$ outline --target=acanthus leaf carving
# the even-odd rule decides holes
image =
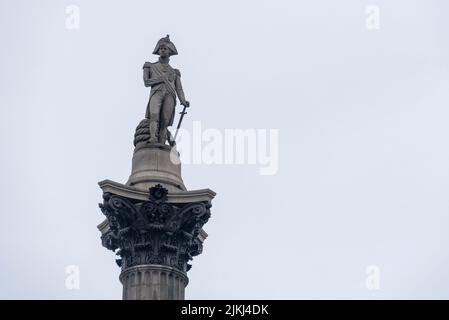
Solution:
[[[99,205],[109,224],[109,229],[102,236],[102,245],[108,249],[116,252],[120,258],[116,263],[124,269],[141,264],[161,264],[177,268],[185,272],[189,270],[191,266],[187,262],[202,252],[202,243],[199,237],[200,230],[210,217],[210,203],[200,202],[181,204],[167,203],[167,190],[158,185],[150,189],[149,201],[139,201],[108,193],[103,194],[103,204]]]

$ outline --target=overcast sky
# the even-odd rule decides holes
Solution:
[[[194,258],[186,299],[407,298],[449,298],[449,34],[449,2],[433,0],[206,1],[64,1],[0,0],[0,153],[0,298],[121,299],[121,289],[114,254],[102,247],[97,226],[104,218],[97,205],[102,199],[97,182],[104,179],[125,183],[130,173],[134,130],[144,115],[149,93],[142,80],[142,64],[158,58],[151,53],[158,39],[169,33],[180,54],[171,58],[171,65],[181,70],[184,91],[192,106],[183,124],[187,130],[198,120],[204,129],[277,129],[279,133],[279,170],[273,175],[260,175],[258,164],[234,165],[184,164],[183,177],[188,190],[209,188],[217,192],[212,209],[212,217],[205,228],[209,235],[202,255]],[[80,290],[67,290],[65,270],[71,264],[80,269]],[[75,4],[80,11],[79,29],[70,29],[66,7]],[[367,287],[367,266],[375,266],[380,273],[378,290]],[[366,28],[373,22],[366,11],[368,5],[379,6],[379,29]]]

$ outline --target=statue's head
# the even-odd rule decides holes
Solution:
[[[156,45],[155,50],[154,48],[153,54],[159,55],[162,57],[168,57],[172,55],[177,55],[178,53],[176,48],[174,44],[170,41],[169,36],[168,34],[166,37],[160,39]]]

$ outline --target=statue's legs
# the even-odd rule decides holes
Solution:
[[[150,99],[146,114],[146,118],[150,119],[149,129],[150,133],[150,137],[149,142],[152,143],[158,143],[158,131],[160,116],[161,107],[163,102],[163,95],[158,91],[153,94]]]
[[[159,142],[160,143],[165,144],[165,143],[167,139],[167,128],[171,119],[173,116],[175,105],[175,99],[172,95],[168,94],[167,94],[164,99],[162,104],[160,121]]]

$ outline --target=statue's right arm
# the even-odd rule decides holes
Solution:
[[[152,86],[160,83],[164,81],[158,78],[154,79],[151,79],[151,64],[148,62],[146,62],[143,67],[143,78],[145,87],[150,87]]]

